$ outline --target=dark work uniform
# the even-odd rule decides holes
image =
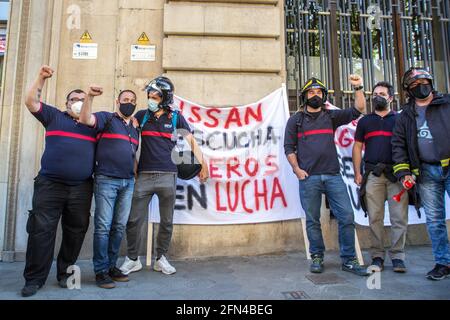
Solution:
[[[52,265],[57,227],[60,219],[62,224],[62,241],[57,260],[57,277],[59,281],[66,273],[68,267],[75,264],[82,246],[89,224],[91,203],[93,190],[92,179],[96,142],[96,134],[95,130],[76,122],[69,114],[51,106],[42,103],[39,111],[32,114],[46,127],[46,141],[45,150],[41,160],[41,170],[35,179],[32,206],[26,228],[29,235],[28,240],[24,277],[27,285],[44,285]]]
[[[338,221],[340,252],[341,260],[345,263],[355,257],[354,216],[349,196],[346,190],[346,186],[340,174],[340,167],[334,139],[335,130],[340,126],[347,124],[358,118],[361,114],[358,110],[352,108],[345,110],[322,110],[316,113],[298,112],[289,119],[286,128],[284,146],[286,156],[296,154],[299,167],[308,173],[309,177],[303,180],[299,180],[299,191],[301,203],[306,215],[306,223],[307,235],[310,242],[310,252],[312,256],[323,256],[325,251],[320,222],[320,210],[323,192],[327,197],[331,208]]]
[[[333,174],[338,174],[340,169],[337,152],[334,141],[334,133],[337,128],[343,125],[347,124],[356,119],[362,114],[354,108],[344,110],[324,110],[318,113],[298,112],[289,119],[287,124],[284,145],[286,155],[296,153],[298,162],[301,169],[305,170],[310,175]]]
[[[364,162],[374,165],[381,163],[392,165],[393,164],[392,155],[392,143],[391,145],[392,133],[398,113],[392,111],[384,117],[382,117],[374,113],[368,115],[359,120],[355,134],[355,140],[365,144]]]
[[[138,131],[133,127],[132,123],[128,124],[116,113],[104,112],[99,112],[94,114],[96,121],[95,128],[98,133],[97,137],[98,143],[96,154],[94,171],[96,176],[101,175],[113,178],[129,179],[134,177],[134,172],[135,158],[139,143]]]

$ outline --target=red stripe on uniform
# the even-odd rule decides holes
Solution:
[[[46,137],[55,136],[67,137],[72,138],[90,141],[91,142],[96,142],[96,140],[95,138],[79,134],[71,133],[72,132],[56,131],[50,131],[46,133]]]
[[[313,135],[324,134],[329,134],[333,135],[334,133],[335,132],[331,129],[323,129],[321,130],[316,130],[306,131],[303,133],[298,133],[298,137],[300,138],[300,137]]]
[[[97,136],[97,140],[100,140],[100,138],[115,139],[119,139],[124,140],[129,142],[130,141],[130,137],[129,137],[125,135],[115,134],[111,134],[108,133],[104,134],[100,134]],[[131,138],[131,141],[133,144],[138,145],[138,141],[135,139]]]
[[[368,133],[365,137],[365,139],[367,139],[377,136],[382,136],[391,137],[393,135],[392,132],[384,131],[373,131],[375,132]]]
[[[172,138],[172,134],[170,133],[166,133],[154,131],[143,131],[142,134],[142,136],[162,137],[171,139]]]

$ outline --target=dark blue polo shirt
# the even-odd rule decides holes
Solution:
[[[159,119],[155,117],[154,113],[150,112],[150,118],[141,130],[142,144],[141,149],[141,153],[139,161],[138,172],[170,172],[177,173],[177,166],[172,162],[171,153],[175,146],[176,142],[172,141],[173,128],[172,123],[172,113],[165,113],[161,115]],[[178,112],[177,129],[184,129],[192,133],[190,126],[182,115]],[[140,110],[135,116],[141,126],[147,110]]]
[[[96,131],[76,121],[67,113],[61,111],[54,107],[41,103],[41,107],[39,111],[32,114],[43,124],[46,129],[46,140],[44,153],[41,159],[41,169],[39,174],[51,180],[71,185],[77,185],[82,183],[91,178],[93,173],[96,142]]]
[[[378,163],[393,164],[392,155],[392,147],[391,142],[393,129],[398,115],[392,110],[388,115],[382,117],[374,113],[368,115],[359,120],[355,135],[355,140],[365,144],[364,162],[376,165]]]
[[[96,120],[95,128],[98,132],[97,139],[98,141],[96,153],[95,170],[95,175],[103,175],[114,178],[127,179],[134,177],[134,164],[139,141],[138,131],[133,127],[132,120],[128,125],[117,113],[103,112],[94,113]]]
[[[339,174],[340,168],[337,152],[334,140],[334,135],[335,131],[339,126],[347,124],[358,118],[361,114],[358,110],[354,108],[343,110],[323,110],[317,113],[298,112],[289,118],[286,128],[284,146],[286,155],[296,153],[299,167],[310,175],[333,174]]]

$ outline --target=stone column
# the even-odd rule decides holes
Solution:
[[[54,10],[58,7],[58,1],[50,0],[37,1],[25,0],[12,0],[8,36],[8,49],[6,58],[5,79],[2,95],[0,126],[0,214],[0,243],[2,251],[1,260],[6,261],[13,261],[17,259],[23,259],[23,253],[26,249],[26,239],[25,226],[27,219],[28,211],[31,207],[31,197],[33,190],[33,180],[39,168],[43,142],[43,128],[29,113],[24,104],[25,92],[35,78],[40,65],[44,63],[49,63],[50,52],[49,47],[52,36],[56,30],[52,30]],[[52,102],[52,95],[47,88],[44,94],[48,101]],[[21,252],[22,256],[16,256],[16,252]]]

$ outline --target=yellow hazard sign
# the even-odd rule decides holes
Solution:
[[[138,40],[138,44],[145,45],[150,43],[150,39],[149,38],[145,32],[143,32],[140,36]]]
[[[81,43],[90,43],[92,42],[92,38],[88,31],[85,31],[81,37],[80,40]]]

